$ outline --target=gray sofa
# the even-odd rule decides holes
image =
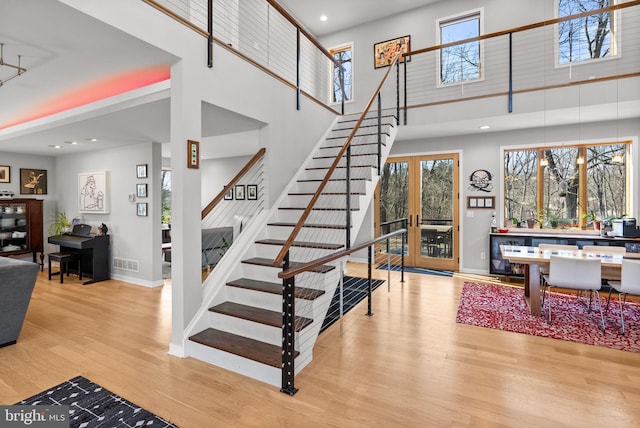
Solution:
[[[36,278],[38,273],[39,265],[35,263],[3,257],[0,257],[0,347],[6,346],[16,343],[21,330],[35,284]]]

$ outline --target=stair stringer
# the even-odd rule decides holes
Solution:
[[[269,222],[278,221],[282,207],[286,207],[289,200],[289,193],[295,189],[300,178],[305,176],[308,165],[314,165],[315,157],[340,119],[339,116],[321,138],[266,216],[254,219],[251,226],[242,233],[239,245],[234,244],[214,271],[205,282],[203,294],[203,302],[196,315],[185,330],[184,338],[186,355],[193,357],[276,386],[281,386],[281,369],[269,366],[188,340],[190,336],[209,327],[217,328],[215,318],[211,316],[208,309],[217,304],[232,299],[238,303],[242,303],[237,295],[231,296],[225,283],[236,278],[243,278],[281,282],[277,277],[280,270],[272,267],[252,266],[243,265],[242,260],[254,257],[261,257],[261,250],[253,243],[257,239],[269,238]],[[331,263],[337,268],[324,274],[323,284],[324,296],[306,305],[296,305],[302,309],[295,315],[313,318],[311,325],[296,334],[296,350],[300,352],[295,361],[295,372],[298,373],[312,361],[313,349],[332,298],[338,285],[344,261],[336,261]],[[372,168],[371,179],[366,181],[364,194],[357,196],[360,209],[352,213],[351,243],[354,243],[379,179],[376,168]],[[237,332],[243,331],[242,335],[269,343],[274,341],[273,337],[265,340],[259,333],[260,329],[247,328],[246,321],[225,320],[225,331],[229,330]],[[281,301],[276,305],[277,299],[265,299],[251,298],[253,305],[275,311],[282,311]],[[389,137],[385,135],[381,162],[384,164],[397,134],[397,128],[391,125]],[[237,325],[244,322],[245,326]]]

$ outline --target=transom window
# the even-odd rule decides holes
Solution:
[[[629,196],[628,163],[630,142],[534,148],[519,150],[507,150],[504,154],[505,198],[504,203],[506,225],[527,220],[537,220],[543,227],[556,228],[584,227],[591,221],[623,216],[629,212]]]
[[[480,78],[481,45],[479,40],[443,48],[440,53],[440,80],[443,85],[481,79]],[[480,11],[474,13],[439,21],[440,39],[440,44],[445,44],[479,36],[481,33]]]
[[[615,54],[614,49],[613,24],[615,13],[607,11],[583,17],[560,22],[558,26],[558,64],[576,63],[593,59],[609,57]],[[574,15],[597,10],[611,6],[614,0],[558,0],[558,18]]]
[[[353,51],[351,45],[346,45],[341,47],[330,50],[330,54],[343,66],[343,72],[344,92],[342,89],[342,83],[340,77],[340,69],[334,63],[332,66],[332,75],[333,89],[331,95],[331,103],[338,103],[342,102],[343,96],[343,92],[345,102],[352,100],[352,92],[353,66],[352,55]]]

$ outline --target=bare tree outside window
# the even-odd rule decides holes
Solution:
[[[573,63],[598,58],[602,58],[612,55],[612,36],[613,12],[606,11],[593,14],[586,17],[559,22],[558,27],[558,38],[559,56],[558,60],[560,64]],[[558,0],[558,17],[560,18],[608,7],[612,4],[612,0]]]
[[[442,85],[480,79],[480,41],[472,42],[443,48],[440,53],[440,76]],[[480,13],[440,22],[440,39],[442,44],[450,43],[469,38],[478,37],[480,34]]]
[[[331,102],[337,103],[342,102],[343,97],[342,82],[344,83],[344,101],[350,101],[352,98],[352,80],[353,76],[352,69],[352,50],[351,46],[346,46],[338,49],[331,50],[331,55],[343,66],[343,79],[341,83],[340,72],[340,68],[334,64],[332,66],[332,75],[333,85],[332,98]]]
[[[506,151],[504,156],[505,180],[504,184],[505,192],[504,207],[506,220],[514,219],[518,222],[533,218],[539,220],[543,227],[578,227],[581,223],[581,219],[592,212],[597,219],[605,219],[625,215],[628,207],[627,170],[628,144],[618,144],[579,145],[568,147],[551,147]],[[541,156],[547,162],[543,169],[538,167]],[[542,194],[538,194],[538,180],[542,180]],[[586,200],[581,200],[581,194],[586,194]]]

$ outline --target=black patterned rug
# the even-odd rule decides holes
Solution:
[[[367,297],[368,291],[368,280],[363,278],[344,276],[343,281],[343,314],[345,314],[363,299]],[[337,287],[322,325],[320,332],[325,330],[340,318],[340,288]],[[372,280],[372,289],[374,290],[386,281],[380,280]]]
[[[172,424],[81,376],[79,376],[22,401],[16,405],[32,405],[36,406],[59,405],[69,406],[69,426],[74,428],[115,427],[177,427]]]

